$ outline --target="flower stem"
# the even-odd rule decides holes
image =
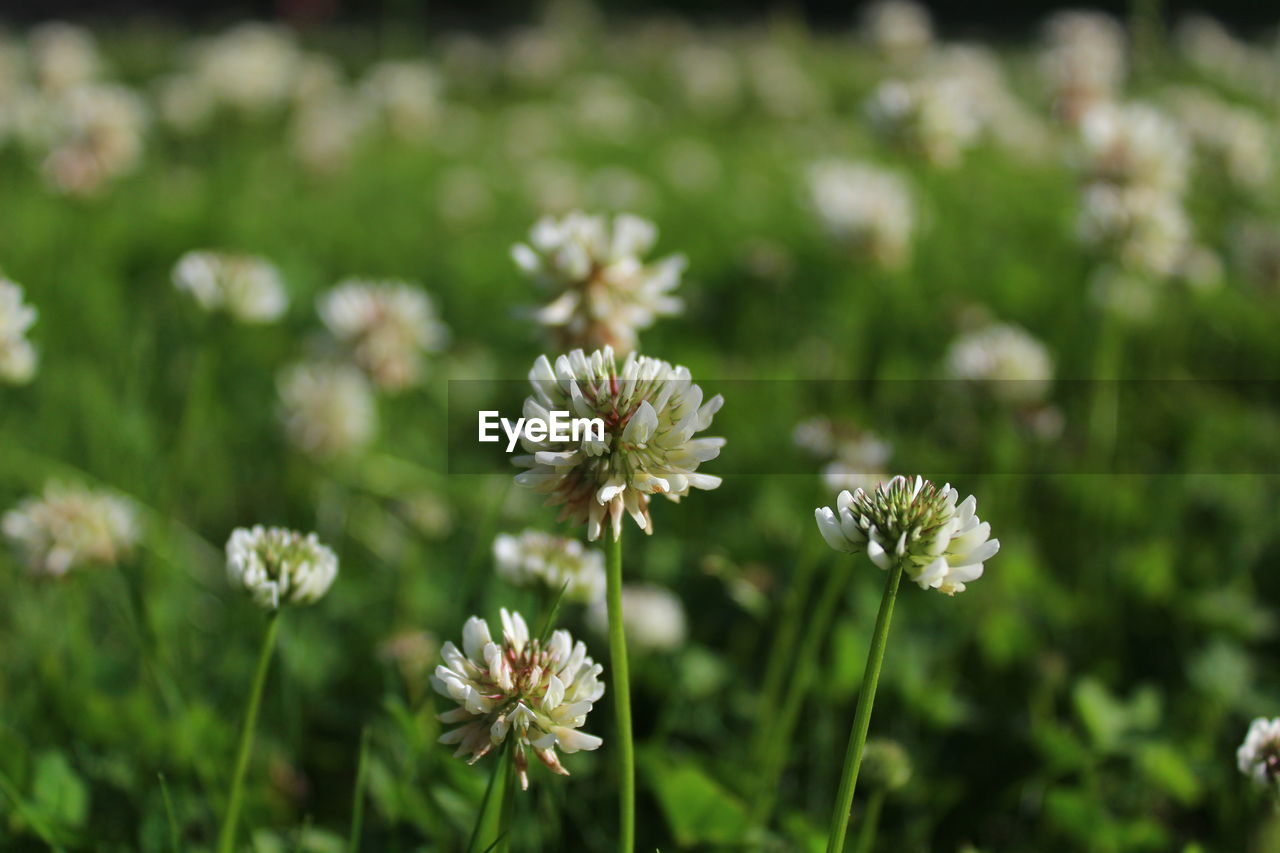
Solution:
[[[467,853],[492,853],[505,837],[506,827],[503,822],[508,813],[506,806],[512,787],[514,757],[510,755],[514,738],[508,737],[496,753],[497,761],[487,785],[467,848]]]
[[[827,853],[839,853],[843,851],[856,784],[882,664],[899,583],[903,572],[903,564],[899,560],[889,571],[871,641],[836,804],[833,810],[828,838]]]
[[[353,797],[353,813],[348,848],[349,853],[358,853],[363,827],[364,806],[367,771],[367,762],[370,738],[370,731],[367,725],[362,730],[360,740],[360,746]]]
[[[220,830],[217,853],[233,853],[243,798],[244,783],[252,748],[259,709],[280,619],[280,610],[270,613],[246,707],[227,809]]]
[[[635,774],[628,665],[622,608],[622,562],[620,537],[610,533],[606,550],[608,622],[613,701],[615,709],[619,784],[619,817],[618,846],[619,853],[633,853],[635,825]]]
[[[870,797],[862,817],[858,836],[855,843],[854,853],[871,853],[876,838],[880,814],[886,794],[883,789],[878,789]]]

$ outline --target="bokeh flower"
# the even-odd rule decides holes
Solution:
[[[647,263],[643,258],[657,241],[657,229],[652,222],[629,214],[620,214],[611,219],[574,212],[560,218],[544,217],[531,230],[528,243],[514,246],[511,254],[517,265],[547,291],[552,300],[536,312],[537,320],[551,330],[559,347],[593,349],[609,346],[626,353],[637,347],[637,332],[650,326],[657,317],[673,315],[682,309],[681,301],[670,294],[678,286],[687,261],[678,254]]]
[[[228,576],[233,586],[247,591],[258,606],[274,611],[284,604],[307,605],[315,602],[325,595],[338,574],[338,559],[333,551],[321,543],[315,533],[304,534],[283,528],[258,525],[251,528],[238,528],[233,531],[226,546]]]
[[[1253,720],[1249,728],[1245,739],[1237,751],[1237,765],[1240,771],[1262,785],[1274,784],[1280,776],[1280,718],[1269,719],[1260,717]]]
[[[391,280],[352,279],[345,279],[319,299],[318,312],[325,325],[338,340],[351,348],[356,362],[376,384],[387,390],[398,391],[415,384],[421,377],[423,353],[440,351],[447,339],[447,329],[439,320],[430,297],[420,289],[406,282]]]
[[[958,164],[964,151],[973,145],[982,129],[977,112],[970,102],[969,91],[959,80],[937,76],[906,81],[888,80],[879,85],[866,103],[866,112],[874,128],[894,143],[921,156],[932,166],[951,167]]]
[[[619,370],[610,347],[587,354],[580,349],[559,357],[553,366],[547,356],[539,356],[528,376],[535,392],[524,402],[523,417],[549,420],[551,411],[566,411],[576,418],[602,418],[605,426],[603,440],[596,441],[588,430],[581,430],[579,441],[534,441],[525,436],[520,443],[527,454],[513,458],[516,465],[531,469],[516,476],[516,483],[547,496],[547,506],[563,506],[559,518],[576,524],[587,523],[589,540],[598,540],[607,519],[615,538],[620,535],[624,511],[647,533],[653,532],[648,503],[653,494],[677,501],[693,488],[708,490],[720,486],[721,478],[697,472],[700,464],[718,457],[725,439],[694,436],[709,427],[724,399],[718,395],[704,402],[702,389],[693,383],[688,369],[632,352]]]
[[[148,114],[140,97],[126,87],[106,84],[87,84],[71,89],[49,104],[47,117],[50,149],[42,164],[42,171],[55,190],[75,196],[89,196],[95,194],[111,179],[129,172],[136,168],[142,157],[144,132]]]
[[[376,403],[369,382],[359,370],[349,365],[320,362],[303,362],[290,367],[281,373],[278,382],[285,431],[291,442],[303,452],[319,458],[329,458],[351,453],[362,448],[372,440],[377,428]]]
[[[75,568],[91,565],[116,565],[131,553],[139,540],[140,532],[137,509],[129,499],[108,492],[50,482],[39,497],[27,498],[0,519],[0,528],[19,552],[32,572],[60,576]]]
[[[808,170],[808,187],[813,206],[827,231],[857,255],[886,268],[898,268],[907,260],[915,219],[914,206],[906,182],[893,172],[863,163],[829,160],[813,164]]]
[[[1019,326],[1001,323],[990,323],[981,327],[964,333],[951,344],[945,359],[946,371],[952,378],[985,385],[996,399],[1012,404],[1032,404],[1042,401],[1048,392],[1053,376],[1053,361],[1045,345]]]
[[[589,658],[583,642],[575,643],[567,630],[556,630],[545,644],[531,635],[521,614],[501,610],[502,637],[495,643],[486,620],[472,616],[463,627],[463,650],[447,641],[442,650],[443,665],[438,666],[431,682],[438,693],[458,703],[458,707],[439,715],[440,722],[463,724],[441,736],[440,743],[458,746],[455,755],[475,762],[514,735],[513,754],[523,788],[528,789],[527,751],[531,749],[550,770],[567,776],[556,749],[568,753],[599,748],[602,739],[580,731],[594,703],[600,699],[605,689],[599,678],[604,668]]]
[[[556,593],[564,586],[566,598],[583,603],[590,603],[603,599],[606,581],[603,552],[585,547],[579,540],[530,529],[517,535],[499,534],[493,544],[493,552],[498,574],[517,586],[541,585]]]
[[[287,309],[288,299],[282,279],[277,269],[265,259],[255,256],[205,250],[187,252],[177,261],[172,274],[173,282],[178,289],[190,294],[203,309],[210,312],[222,310],[243,323],[268,323],[279,319]]]
[[[33,379],[37,364],[37,352],[27,337],[27,333],[37,320],[38,312],[34,307],[25,302],[22,288],[14,282],[0,276],[0,382],[12,384],[23,384]]]
[[[621,590],[624,631],[629,644],[640,650],[651,651],[672,651],[684,645],[687,634],[687,617],[681,600],[670,589],[652,584],[625,585]],[[602,635],[607,634],[608,618],[606,605],[601,600],[587,610],[587,620],[591,629]]]
[[[825,507],[815,510],[819,530],[830,548],[847,553],[865,552],[877,567],[887,570],[897,561],[902,561],[904,573],[923,589],[935,589],[951,596],[966,589],[966,584],[982,576],[985,561],[999,550],[999,540],[990,539],[990,525],[976,517],[976,499],[972,496],[957,504],[959,493],[947,484],[940,488],[919,476],[913,479],[897,476],[872,491],[841,492],[835,508]]]

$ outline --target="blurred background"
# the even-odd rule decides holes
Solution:
[[[1274,10],[1241,2],[1195,10],[1155,3],[1082,12],[1044,4],[669,4],[469,4],[164,4],[7,1],[0,12],[0,792],[0,849],[114,851],[211,850],[264,617],[226,578],[223,547],[233,527],[266,522],[314,531],[340,555],[341,575],[321,603],[286,613],[250,772],[244,838],[259,852],[345,849],[358,801],[365,802],[365,851],[463,850],[493,762],[468,767],[442,746],[429,674],[468,616],[517,606],[535,623],[548,597],[499,570],[494,539],[532,529],[585,538],[461,440],[476,399],[515,399],[534,359],[577,342],[544,308],[583,284],[531,228],[581,210],[578,228],[610,237],[634,214],[620,258],[593,244],[599,267],[622,261],[630,281],[666,281],[678,303],[646,296],[612,335],[679,365],[726,404],[707,433],[726,437],[719,488],[653,507],[654,536],[627,528],[625,570],[634,594],[634,699],[640,758],[640,850],[821,850],[883,576],[868,563],[829,551],[812,519],[840,490],[922,472],[973,494],[1003,549],[962,595],[903,587],[872,725],[884,761],[859,787],[854,835],[878,802],[878,851],[1275,851],[1274,809],[1236,763],[1250,718],[1280,713],[1277,499],[1280,467],[1280,213],[1275,170],[1280,84]],[[517,808],[513,850],[610,850],[614,796],[607,692],[583,728],[606,738],[602,751],[566,756],[567,779],[537,769]],[[609,667],[591,603],[568,602],[559,619]],[[355,783],[366,729],[365,789]]]

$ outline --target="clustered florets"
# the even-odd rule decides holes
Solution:
[[[501,610],[503,633],[500,643],[493,640],[486,620],[472,616],[464,626],[462,651],[447,641],[441,652],[444,663],[437,668],[431,683],[438,693],[458,703],[458,708],[439,714],[440,722],[463,724],[441,736],[440,743],[457,744],[456,755],[474,763],[514,734],[516,739],[512,752],[524,789],[528,787],[526,750],[531,749],[552,772],[569,775],[558,759],[557,748],[567,753],[599,748],[601,738],[579,731],[594,703],[604,694],[604,685],[598,680],[603,668],[587,656],[583,642],[574,643],[568,631],[557,629],[546,643],[532,637],[521,614]]]
[[[226,547],[228,575],[233,585],[248,591],[259,606],[273,611],[285,603],[303,605],[314,603],[327,592],[338,572],[338,561],[334,552],[321,543],[315,533],[304,534],[283,528],[258,525],[251,528],[238,528],[233,531]]]
[[[965,589],[966,583],[981,577],[984,562],[999,550],[999,540],[990,539],[990,526],[976,517],[976,500],[972,495],[957,505],[959,493],[947,484],[940,488],[918,476],[914,480],[899,476],[871,491],[841,492],[835,510],[826,506],[815,511],[820,532],[832,549],[850,553],[865,551],[874,564],[886,570],[901,561],[904,573],[921,587],[952,595]]]
[[[606,426],[602,441],[583,430],[578,441],[533,441],[525,436],[521,446],[528,453],[513,460],[517,465],[531,469],[516,476],[517,483],[547,496],[547,505],[562,505],[561,520],[588,524],[588,539],[598,540],[607,518],[615,537],[620,535],[624,510],[647,532],[652,532],[648,498],[656,493],[676,502],[693,488],[715,489],[721,478],[697,472],[699,464],[717,457],[725,440],[693,437],[708,427],[724,400],[718,395],[704,402],[702,389],[692,382],[688,369],[632,353],[619,370],[610,347],[588,355],[579,349],[557,359],[554,365],[544,356],[539,357],[529,375],[535,393],[524,402],[524,417],[548,420],[552,411],[569,411],[573,417],[601,418]]]

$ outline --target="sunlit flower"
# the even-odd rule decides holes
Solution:
[[[442,648],[443,665],[437,667],[432,683],[438,693],[458,703],[459,707],[439,715],[440,722],[463,724],[441,736],[440,743],[458,746],[455,755],[474,763],[514,734],[512,755],[519,772],[522,788],[528,789],[527,752],[530,748],[551,771],[568,776],[557,755],[557,748],[566,753],[597,749],[602,739],[579,730],[605,689],[599,678],[603,668],[586,655],[586,646],[564,630],[556,630],[546,644],[532,637],[521,614],[501,610],[503,633],[500,642],[492,641],[487,621],[472,616],[464,626],[462,652],[450,641]]]
[[[827,231],[857,254],[887,268],[900,267],[908,257],[915,218],[913,202],[905,181],[895,173],[866,164],[831,160],[814,164],[808,171],[809,192],[814,206]]]
[[[529,529],[518,535],[502,534],[494,540],[493,553],[499,575],[519,586],[539,584],[556,593],[564,586],[566,599],[587,603],[602,599],[605,591],[604,555],[599,551],[587,548],[578,540]]]
[[[3,516],[0,526],[33,572],[57,576],[65,575],[71,569],[88,565],[113,565],[128,557],[138,542],[140,531],[136,507],[128,500],[112,493],[49,482],[40,497],[27,498]]]
[[[519,267],[544,287],[553,300],[535,313],[538,320],[553,331],[559,346],[593,349],[611,345],[621,352],[635,349],[638,331],[650,326],[657,317],[678,314],[683,304],[670,293],[679,285],[686,262],[679,254],[651,262],[642,260],[657,240],[657,229],[651,222],[628,214],[619,214],[610,222],[606,217],[574,212],[560,218],[543,218],[531,230],[528,244],[514,245],[511,255]]]
[[[321,458],[338,456],[356,451],[371,442],[377,427],[377,415],[373,392],[363,373],[351,366],[324,362],[304,362],[292,366],[281,373],[278,384],[285,430],[292,443],[305,453]]]
[[[173,268],[172,279],[177,288],[190,294],[204,310],[212,312],[222,310],[243,323],[268,323],[279,319],[287,309],[288,299],[282,279],[277,269],[265,259],[255,256],[203,250],[185,253]]]
[[[1249,728],[1245,739],[1237,751],[1237,763],[1239,770],[1260,785],[1273,785],[1280,776],[1280,718],[1269,719],[1260,717],[1253,720]]]
[[[195,46],[192,57],[192,72],[218,102],[249,114],[257,114],[283,105],[294,90],[302,59],[302,55],[288,31],[260,23],[244,23],[215,36],[204,39]]]
[[[909,479],[900,475],[872,491],[842,492],[838,497],[835,511],[828,506],[815,510],[818,527],[827,544],[835,550],[850,553],[865,552],[877,567],[887,570],[900,560],[905,574],[923,589],[935,589],[949,595],[964,591],[966,584],[982,576],[984,562],[999,550],[999,540],[990,539],[990,526],[976,517],[976,500],[972,495],[957,505],[959,493],[947,484],[941,488],[920,477]]]
[[[1124,106],[1105,105],[1090,109],[1084,116],[1080,131],[1085,174],[1090,181],[1106,183],[1118,187],[1177,193],[1185,186],[1190,161],[1188,144],[1178,126],[1164,113],[1146,104],[1135,103]]]
[[[393,135],[405,141],[422,140],[440,119],[442,83],[439,74],[427,63],[419,61],[382,61],[370,67],[360,87],[361,94],[383,120]]]
[[[980,328],[964,333],[952,343],[946,356],[946,370],[951,377],[964,381],[981,383],[989,388],[993,396],[1008,403],[1025,404],[1040,402],[1045,397],[1053,376],[1053,361],[1045,346],[1022,328],[1004,323],[990,323]]]
[[[977,111],[970,102],[969,90],[957,80],[941,77],[928,77],[910,81],[888,80],[878,86],[866,103],[866,112],[873,126],[892,142],[918,154],[932,165],[946,167],[957,165],[963,153],[974,144],[981,129]]]
[[[102,63],[94,37],[88,29],[68,23],[55,21],[39,26],[31,32],[28,42],[32,64],[41,90],[46,94],[56,94],[92,81],[100,72]]]
[[[684,645],[687,633],[687,621],[684,607],[679,598],[671,590],[656,585],[625,585],[621,591],[624,632],[629,643],[637,649],[657,652],[674,650]],[[602,635],[607,633],[608,624],[607,606],[600,600],[587,611],[587,619],[591,628]]]
[[[1056,13],[1050,17],[1045,26],[1046,46],[1040,58],[1041,70],[1046,79],[1057,110],[1062,117],[1073,124],[1095,105],[1110,101],[1126,74],[1126,41],[1123,27],[1114,19],[1102,13],[1071,10]]]
[[[933,42],[933,29],[928,9],[913,0],[879,0],[864,8],[862,15],[862,28],[865,38],[889,59],[901,62],[918,58],[927,52]]]
[[[24,301],[24,294],[21,286],[0,276],[0,383],[23,384],[33,379],[37,364],[37,352],[26,336],[37,319],[38,313],[34,307]]]
[[[57,191],[73,195],[86,196],[94,194],[109,180],[132,171],[140,163],[143,147],[143,136],[147,115],[141,97],[121,85],[87,84],[69,89],[48,105],[47,126],[51,148],[42,165],[42,171]]]
[[[447,339],[447,330],[437,317],[433,303],[425,292],[407,282],[351,278],[343,281],[319,298],[318,312],[325,325],[336,338],[351,348],[357,363],[380,387],[390,390],[400,390],[415,384],[421,376],[423,354],[440,350]]]
[[[1178,198],[1172,194],[1140,187],[1124,189],[1105,183],[1096,183],[1086,188],[1077,225],[1078,235],[1085,244],[1098,250],[1132,272],[1142,275],[1166,277],[1174,273],[1192,246],[1192,235],[1190,222]]]
[[[304,534],[283,528],[257,525],[251,528],[238,528],[233,531],[226,546],[228,576],[233,586],[247,591],[259,606],[273,611],[283,604],[307,605],[315,602],[325,595],[338,574],[338,560],[333,551],[319,541],[315,533]]]
[[[620,536],[623,512],[629,513],[643,531],[653,532],[648,499],[656,493],[676,502],[693,488],[715,489],[721,478],[697,472],[699,464],[717,458],[725,439],[693,437],[709,426],[724,400],[718,395],[703,403],[703,390],[693,382],[687,368],[632,353],[619,369],[609,346],[587,355],[580,349],[558,358],[553,366],[547,356],[539,356],[529,375],[535,393],[524,402],[523,417],[548,420],[550,411],[569,411],[574,418],[602,418],[605,426],[603,440],[597,442],[587,429],[580,430],[580,441],[533,441],[523,436],[522,445],[529,455],[514,458],[515,464],[532,469],[516,476],[517,483],[547,496],[547,505],[562,505],[560,519],[588,525],[588,539],[598,540],[607,519],[615,537]]]

